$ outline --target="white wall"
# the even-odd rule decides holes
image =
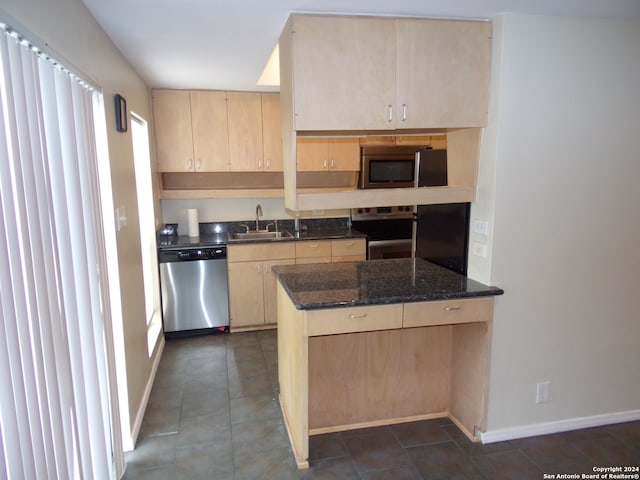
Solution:
[[[129,225],[116,234],[117,252],[112,252],[117,258],[121,291],[121,309],[125,348],[128,404],[130,415],[127,420],[132,424],[140,420],[158,352],[150,359],[147,350],[147,330],[144,306],[143,283],[132,145],[130,132],[120,133],[115,130],[114,94],[119,93],[126,98],[128,109],[149,120],[151,116],[150,98],[147,86],[130,66],[95,20],[81,0],[3,0],[0,8],[11,18],[3,19],[18,22],[15,26],[29,29],[23,33],[36,36],[32,40],[44,43],[54,52],[54,56],[97,84],[103,90],[104,98],[114,205],[125,207]],[[113,214],[108,207],[104,215]]]
[[[474,277],[504,288],[506,295],[496,298],[490,378],[487,438],[513,437],[536,426],[543,431],[585,424],[640,417],[640,304],[637,299],[640,271],[640,22],[533,16],[507,15],[495,22],[491,117],[482,148],[479,193],[473,216],[488,218],[492,223],[491,257],[485,261],[472,259]],[[536,382],[550,381],[551,402],[535,404]]]

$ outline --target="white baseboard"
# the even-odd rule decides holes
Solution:
[[[131,443],[123,447],[125,452],[133,450],[135,447],[149,399],[165,344],[164,336],[161,332],[158,342],[157,349],[158,350],[152,365],[152,369],[143,394],[143,397],[137,412],[131,429]]]
[[[640,410],[631,410],[633,411],[622,412],[584,417],[530,425],[493,430],[480,433],[480,437],[483,444],[512,440],[523,438],[557,433],[581,429],[640,420]]]

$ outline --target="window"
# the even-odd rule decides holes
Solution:
[[[101,209],[98,183],[95,108],[101,104],[102,96],[13,31],[0,24],[0,217],[4,225],[0,230],[0,324],[0,414],[1,478],[78,478],[107,479],[115,477],[122,468],[122,449],[116,437],[111,434],[118,422],[109,368],[113,357],[112,344],[107,340],[110,321],[105,272],[106,256],[100,219]]]
[[[161,318],[155,222],[152,182],[150,164],[149,139],[147,122],[137,115],[132,113],[131,128],[134,158],[139,222],[143,274],[144,282],[145,307],[148,335],[147,342],[149,357],[153,353],[161,331]]]

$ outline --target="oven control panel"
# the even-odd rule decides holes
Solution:
[[[413,218],[414,206],[385,206],[383,207],[370,207],[356,208],[351,210],[352,220],[368,220],[392,218]]]

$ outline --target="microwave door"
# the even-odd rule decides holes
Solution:
[[[375,185],[381,187],[404,187],[413,185],[414,181],[414,165],[415,163],[413,159],[372,159],[369,163],[369,176],[368,180],[370,185]]]

